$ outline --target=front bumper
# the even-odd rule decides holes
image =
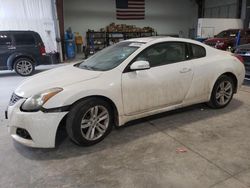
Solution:
[[[56,134],[58,126],[59,126],[60,122],[67,113],[68,112],[61,112],[45,113],[40,111],[36,112],[24,112],[19,109],[21,105],[25,99],[22,99],[12,106],[9,106],[7,110],[8,124],[8,130],[12,138],[18,142],[22,144],[30,147],[47,148],[51,148],[55,147]],[[26,130],[29,134],[32,139],[27,139],[17,134],[17,129],[22,129]]]

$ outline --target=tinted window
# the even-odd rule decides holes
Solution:
[[[43,45],[43,42],[39,34],[38,33],[34,33],[34,35],[36,39],[36,40],[38,43],[42,43]]]
[[[168,43],[163,43],[157,44],[153,46],[148,48],[141,53],[135,60],[135,61],[140,60],[145,60],[149,62],[151,67],[158,66],[162,65],[169,64],[186,60],[186,47],[185,43],[175,42],[166,42]]]
[[[220,33],[215,36],[219,38],[224,38],[229,36],[229,32],[227,31],[224,31],[220,32]]]
[[[11,44],[11,40],[10,36],[4,34],[0,34],[0,45],[10,45]]]
[[[237,36],[238,32],[238,30],[229,30],[227,31],[223,31],[216,35],[216,37],[221,38],[227,38],[228,37],[233,38]]]
[[[16,45],[33,45],[35,44],[35,40],[32,34],[15,34],[14,36]]]
[[[204,48],[201,46],[193,44],[191,44],[192,55],[194,55],[191,57],[196,58],[201,58],[206,56],[206,52],[205,48]]]

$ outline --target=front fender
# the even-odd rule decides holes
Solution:
[[[121,90],[121,86],[120,79],[110,80],[112,79],[105,79],[99,78],[101,79],[96,79],[85,81],[87,82],[82,82],[68,86],[63,88],[64,90],[56,95],[56,96],[51,98],[43,107],[47,109],[60,107],[65,106],[69,106],[76,102],[77,101],[84,98],[94,96],[98,96],[107,98],[113,102],[117,109],[119,115],[123,114],[123,107]]]

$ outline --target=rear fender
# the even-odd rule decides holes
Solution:
[[[28,58],[32,60],[35,64],[36,65],[37,60],[31,55],[27,53],[16,52],[16,53],[11,54],[7,60],[7,66],[9,70],[13,70],[14,63],[15,59],[20,58]]]

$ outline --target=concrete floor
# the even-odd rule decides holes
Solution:
[[[219,110],[212,110],[203,105],[196,105],[184,109],[166,113],[134,122],[122,128],[114,130],[103,142],[91,147],[80,147],[75,145],[67,138],[55,149],[34,149],[26,147],[14,142],[7,133],[6,122],[3,116],[3,112],[8,102],[10,95],[14,89],[24,78],[4,70],[0,75],[0,187],[21,187],[25,188],[32,187],[85,187],[89,188],[96,187],[100,188],[105,187],[118,187],[131,188],[136,187],[175,188],[205,188],[209,187],[218,188],[243,188],[250,187],[250,91],[250,87],[244,86],[238,93],[227,108]],[[187,152],[177,152],[177,148],[187,149]],[[40,67],[38,72],[54,66]]]

